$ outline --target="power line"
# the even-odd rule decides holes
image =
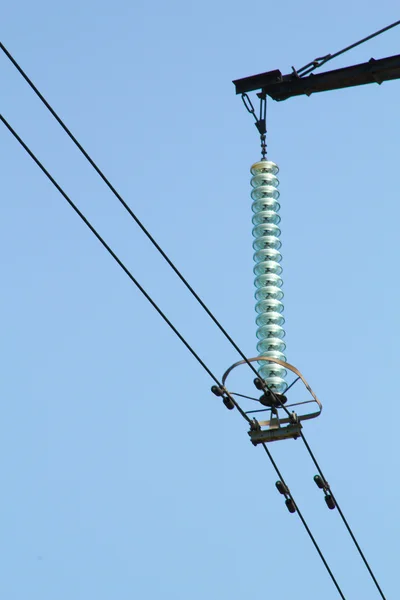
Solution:
[[[400,20],[395,22],[356,42],[333,54],[328,54],[325,56],[318,58],[311,62],[307,64],[298,70],[295,70],[295,73],[303,77],[309,74],[313,71],[318,68],[335,58],[381,34],[400,24]]]
[[[319,474],[323,480],[327,484],[327,488],[334,501],[342,520],[348,531],[363,561],[382,599],[386,600],[382,590],[370,566],[357,541],[354,534],[351,529],[330,487],[327,482],[319,465],[302,431],[300,435],[304,443],[309,454],[317,469]]]
[[[292,495],[281,474],[281,473],[265,443],[261,443],[270,460],[279,478],[285,486],[288,495],[293,502],[300,519],[309,536],[321,559],[332,580],[340,595],[343,600],[346,600],[344,595],[323,554],[297,505]]]
[[[258,378],[259,374],[235,342],[188,282],[168,256],[159,245],[90,156],[19,65],[2,43],[0,41],[0,47],[29,85],[91,165],[162,256],[220,330]],[[221,387],[220,382],[204,362],[166,316],[118,257],[45,168],[2,115],[0,115],[0,119],[16,139],[91,231],[109,253],[160,315],[189,351],[219,387]],[[341,516],[363,560],[383,599],[386,600],[373,573],[360,548],[344,516],[332,493]],[[345,600],[339,587],[303,517],[296,506],[300,518],[341,596]],[[316,60],[322,60],[326,62],[365,41],[400,23],[400,21],[335,54]],[[231,395],[225,390],[226,394],[244,419],[249,423],[251,422],[247,415]],[[279,476],[283,480],[277,466],[264,442],[263,446]],[[320,474],[324,478],[320,469],[302,433],[301,436]],[[273,390],[269,390],[289,416],[291,414],[275,394]],[[322,62],[314,67],[321,66]],[[306,69],[307,65],[301,69]]]
[[[50,181],[84,223],[131,280],[150,303],[203,368],[215,382],[221,388],[221,383],[194,350],[154,301],[102,237],[48,171],[8,122],[0,113],[0,119],[10,132]],[[326,561],[306,522],[289,491],[288,492],[303,524],[342,598],[345,599]],[[226,390],[226,394],[236,407],[243,418],[250,424],[251,421],[231,395]],[[281,481],[286,485],[282,476],[272,456],[264,443],[262,444]]]
[[[262,387],[270,392],[272,396],[290,418],[291,414],[273,390],[268,385],[265,381],[259,378],[259,374],[252,364],[233,339],[207,306],[157,242],[108,179],[55,111],[4,45],[0,41],[0,47],[31,88],[46,107],[101,178],[147,237],[197,301],[227,339],[261,382]],[[234,402],[238,410],[240,406]],[[245,417],[248,420],[247,414]]]
[[[259,374],[233,339],[179,270],[157,242],[137,216],[125,201],[102,171],[86,151],[61,118],[52,107],[8,50],[0,41],[0,48],[12,63],[35,93],[59,124],[104,182],[118,200],[172,269],[193,296],[227,339],[258,378]]]
[[[189,351],[218,386],[222,387],[218,379],[177,329],[132,274],[111,248],[105,241],[89,221],[74,203],[21,138],[3,116],[0,113],[0,119],[14,137],[55,187],[68,203],[85,224],[100,242],[129,278],[136,286]],[[250,423],[250,420],[232,396],[227,391],[226,394],[233,403],[245,420]]]

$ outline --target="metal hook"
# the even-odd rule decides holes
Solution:
[[[260,101],[259,119],[256,115],[254,106],[250,98],[247,93],[242,93],[241,98],[246,109],[250,114],[252,114],[255,120],[255,125],[260,135],[261,143],[261,150],[262,160],[265,160],[267,152],[266,135],[267,130],[266,127],[266,93],[262,92],[256,94]]]

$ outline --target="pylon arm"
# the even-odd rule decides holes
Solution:
[[[282,101],[295,96],[304,95],[309,96],[314,93],[339,89],[372,83],[380,84],[385,81],[400,79],[400,54],[390,57],[376,60],[372,57],[368,62],[343,68],[310,75],[306,77],[300,77],[295,71],[291,74],[284,75],[278,70],[268,72],[233,81],[237,94],[242,94],[256,90],[261,90],[273,99],[278,101]]]

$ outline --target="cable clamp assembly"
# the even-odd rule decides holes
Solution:
[[[299,421],[297,424],[290,424],[282,427],[278,415],[271,415],[268,429],[261,429],[253,430],[251,427],[248,434],[253,445],[255,446],[259,444],[288,439],[297,439],[301,434],[302,425]]]
[[[268,429],[262,429],[260,423],[254,418],[251,424],[248,434],[253,445],[263,444],[269,442],[293,438],[296,439],[301,435],[302,426],[295,412],[291,414],[295,417],[288,426],[282,427],[281,424],[282,419],[279,418],[278,411],[274,406],[271,410],[271,416]]]
[[[285,503],[290,513],[292,513],[296,512],[296,507],[294,502],[290,495],[289,489],[288,488],[282,481],[278,480],[275,485],[280,494],[281,494],[285,496]]]
[[[253,432],[260,431],[261,431],[261,427],[259,423],[255,417],[251,422],[250,425],[250,431],[255,431]]]
[[[228,392],[225,387],[221,386],[213,385],[211,388],[212,393],[218,397],[222,397],[223,402],[226,407],[228,410],[232,410],[236,407],[235,406],[231,398],[230,397]]]
[[[328,482],[321,476],[317,474],[317,475],[314,476],[314,480],[318,488],[323,490],[324,494],[325,501],[329,509],[332,510],[336,507],[336,503],[334,497],[332,496]]]
[[[250,427],[248,433],[251,442],[254,446],[280,440],[300,438],[302,429],[302,421],[318,417],[322,409],[322,405],[309,385],[297,368],[286,362],[272,357],[258,356],[235,363],[224,373],[221,380],[222,385],[212,386],[211,390],[216,395],[222,397],[225,405],[229,408],[231,404],[238,406],[234,397],[238,396],[259,403],[260,407],[255,410],[245,411],[241,413],[246,419]],[[272,364],[282,367],[286,370],[291,371],[295,377],[293,381],[286,389],[284,394],[278,393],[268,386],[267,382],[259,376],[252,381],[256,389],[263,392],[260,398],[253,397],[247,393],[243,394],[232,390],[227,384],[228,376],[238,367],[252,362]],[[300,412],[290,411],[286,406],[288,393],[293,387],[300,380],[310,396],[288,405]],[[253,413],[265,413],[269,413],[269,419],[264,421],[248,417]],[[310,405],[314,405],[313,409],[309,410]]]

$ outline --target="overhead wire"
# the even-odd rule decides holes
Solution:
[[[383,600],[386,600],[375,576],[359,545],[330,488],[328,488],[330,494],[334,500],[340,515],[359,553]],[[312,63],[310,63],[298,71],[295,71],[297,75],[309,66],[313,65],[312,69],[303,74],[310,72],[324,63],[317,64],[317,61],[322,61],[326,62],[352,48],[391,28],[400,23],[400,21],[393,24],[339,52],[334,55],[329,55],[321,59],[317,59]],[[256,121],[257,121],[253,104],[247,94],[242,94],[242,100],[248,112],[252,114]],[[311,401],[297,403],[293,405],[285,405],[280,397],[273,394],[280,408],[283,408],[288,415],[290,415],[288,410],[289,407],[307,403]],[[299,432],[313,460],[322,479],[326,481],[302,432]],[[270,408],[245,411],[247,415],[268,412]],[[234,393],[234,395],[252,400],[258,399],[241,394]],[[285,390],[285,395],[290,389],[299,379],[299,376]],[[263,445],[271,460],[272,459],[264,443]]]
[[[363,561],[382,599],[382,600],[386,600],[382,590],[355,536],[338,503],[322,471],[320,466],[307,441],[302,430],[300,432],[301,438],[311,458],[315,465],[320,476],[327,485],[327,489],[332,497],[338,510],[340,516],[351,538]],[[256,410],[246,411],[247,415],[255,413],[265,412],[271,409],[260,409]],[[278,395],[278,401],[282,408],[287,408],[293,405],[288,405],[284,406]],[[290,385],[285,392],[285,393],[297,382],[299,378],[296,378]],[[296,403],[295,405],[305,404],[310,401]]]
[[[334,501],[337,509],[342,520],[364,563],[382,599],[386,600],[382,590],[366,558],[360,547],[354,534],[339,505],[335,496],[332,491],[330,485],[328,484],[328,490]],[[313,462],[316,467],[319,474],[326,484],[328,483],[316,458],[309,445],[302,431],[301,430],[300,435],[302,440]]]
[[[319,68],[328,62],[352,49],[397,26],[400,24],[400,20],[399,20],[387,26],[352,44],[333,54],[328,54],[322,57],[315,59],[298,70],[294,69],[295,74],[304,77],[312,73],[315,69]]]
[[[333,59],[366,42],[395,27],[400,25],[400,20],[393,23],[354,43],[333,54],[328,54],[322,57],[314,59],[314,60],[297,70],[292,68],[296,76],[304,77]],[[376,587],[382,599],[386,600],[382,590],[365,556],[360,547],[354,534],[341,509],[329,485],[329,492],[333,499],[343,522],[351,537]],[[308,452],[316,467],[320,476],[326,483],[326,480],[318,463],[310,447],[305,438],[303,432],[299,432]],[[257,122],[254,108],[247,94],[242,94],[242,100],[246,108],[253,116]],[[250,414],[269,411],[269,409],[246,411],[246,414]],[[284,406],[279,397],[277,398],[281,408],[287,409],[290,405]],[[263,445],[268,454],[269,453],[264,443]]]
[[[12,127],[6,119],[0,113],[0,119],[9,131],[59,192],[107,251],[144,296],[194,357],[203,368],[220,388],[221,384],[219,380],[195,351],[156,303],[129,270],[98,232],[95,228],[79,209],[27,145]],[[232,396],[226,391],[227,395],[243,417],[250,423],[251,421],[244,412]]]
[[[312,400],[308,400],[306,401],[298,402],[291,404],[287,404],[286,407],[291,407],[314,403],[316,401]],[[261,409],[246,411],[246,415],[256,413],[267,412],[271,411],[270,407],[265,409]],[[234,393],[235,396],[240,396],[240,394]],[[249,399],[253,399],[254,398],[248,397]]]
[[[108,187],[168,264],[223,334],[256,375],[258,378],[259,374],[229,334],[214,315],[143,224],[86,151],[14,58],[0,41],[0,47],[32,89]],[[1,114],[0,119],[29,155],[53,184],[87,226],[137,287],[212,379],[221,388],[221,383],[190,345],[161,310],[118,257],[45,168],[42,164],[4,118]],[[399,24],[399,21],[332,55],[328,55],[311,63],[300,69],[298,73],[313,65],[313,70],[346,51]],[[383,599],[386,600],[379,585],[354,536],[336,500],[332,494],[342,519],[352,538],[371,576]],[[344,597],[335,580],[301,514],[298,513],[342,597]],[[231,395],[224,390],[241,415],[250,424],[250,419]],[[300,434],[320,474],[324,478],[316,461],[302,433]],[[263,446],[278,474],[278,469],[264,443]],[[290,413],[280,400],[276,398],[281,406],[290,417]],[[276,396],[273,390],[269,390],[274,398]],[[304,71],[301,76],[306,75],[309,71]],[[323,60],[318,65],[314,62]]]
[[[132,210],[110,181],[73,134],[43,95],[8,50],[1,41],[0,48],[18,71],[41,101],[94,169],[131,217],[179,278],[203,309],[216,325],[225,337],[235,349],[252,370],[257,377],[260,377],[257,371],[224,327],[207,306],[188,281],[161,247],[138,217]]]
[[[320,548],[307,524],[294,499],[279,469],[270,452],[267,447],[266,443],[261,443],[264,449],[279,478],[287,489],[287,492],[295,507],[299,517],[324,565],[330,576],[342,599],[346,600],[344,595],[340,587],[327,562]]]
[[[53,116],[62,128],[98,174],[146,236],[189,291],[207,314],[257,377],[259,378],[264,389],[269,391],[274,399],[278,403],[290,419],[291,413],[265,381],[260,378],[258,372],[240,348],[183,275],[161,247],[111,183],[80,143],[29,77],[1,41],[0,48],[15,67],[41,101]]]
[[[88,161],[129,214],[182,282],[227,339],[258,378],[259,374],[240,348],[183,275],[157,242],[137,216],[132,210],[73,134],[42,94],[1,41],[0,48],[46,107],[76,146]],[[399,20],[332,55],[330,54],[315,60],[295,72],[299,75],[304,76],[334,58],[363,43],[400,24]],[[268,390],[284,411],[291,418],[290,413],[279,398],[271,388],[260,378],[263,387]]]
[[[0,113],[0,120],[54,186],[102,245],[158,313],[185,346],[219,387],[221,384],[218,379],[176,328],[132,274],[94,227],[40,161],[32,151],[12,127],[8,121]],[[345,598],[330,568],[307,524],[303,516],[289,491],[289,495],[293,502],[300,519],[314,545],[326,568],[340,594],[341,598]],[[286,485],[282,476],[271,454],[264,443],[262,444],[274,468],[282,482]],[[248,416],[241,408],[229,392],[226,392],[243,418],[249,423],[252,423]]]

